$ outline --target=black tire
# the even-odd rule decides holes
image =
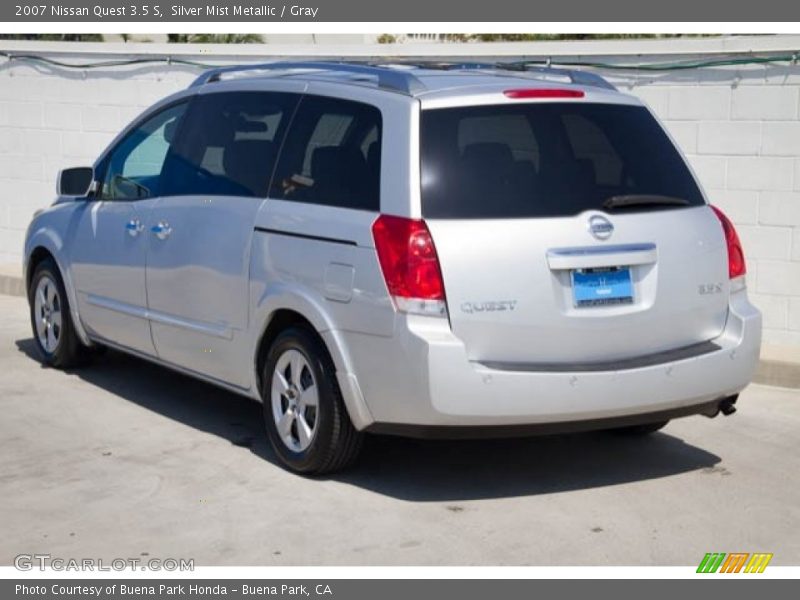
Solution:
[[[263,365],[261,395],[263,402],[263,416],[268,439],[282,464],[291,471],[303,474],[318,475],[341,470],[353,464],[357,458],[363,442],[363,435],[354,428],[347,411],[335,375],[335,368],[325,346],[313,333],[302,327],[289,327],[277,336],[269,350]],[[273,411],[272,392],[275,371],[279,361],[291,350],[299,352],[306,362],[297,378],[312,376],[317,390],[317,405],[314,411],[314,432],[308,447],[300,450],[289,447],[280,434]],[[278,394],[282,405],[290,401],[286,395]],[[295,432],[300,425],[295,422],[291,431]]]
[[[613,430],[616,433],[628,436],[643,436],[655,433],[667,425],[670,422],[668,420],[658,422],[636,425],[618,428]]]
[[[28,299],[29,303],[31,324],[34,341],[44,363],[49,366],[61,369],[65,369],[82,365],[86,363],[90,355],[89,348],[83,345],[77,335],[71,316],[69,302],[61,275],[58,268],[52,259],[48,258],[41,261],[36,267],[32,276]],[[40,283],[45,277],[55,284],[57,303],[61,319],[59,327],[53,326],[53,330],[57,332],[57,341],[54,347],[49,349],[44,346],[37,331],[37,320],[43,317],[36,314],[36,294]]]

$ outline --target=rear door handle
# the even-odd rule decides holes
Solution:
[[[132,219],[125,224],[125,228],[128,233],[131,237],[136,237],[142,231],[144,227],[139,219]]]
[[[167,221],[161,221],[155,225],[151,227],[151,232],[155,234],[158,238],[162,240],[166,240],[172,233],[172,229]]]

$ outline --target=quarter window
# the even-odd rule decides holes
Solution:
[[[381,135],[382,129],[380,112],[376,107],[356,102],[308,95],[302,100],[287,136],[271,190],[271,196],[280,199],[353,209],[378,211],[380,204]]]

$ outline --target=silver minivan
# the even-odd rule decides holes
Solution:
[[[97,347],[109,347],[139,356],[263,402],[265,430],[278,457],[292,471],[320,474],[342,468],[356,459],[365,432],[420,436],[474,437],[600,429],[648,434],[679,416],[731,414],[739,392],[751,381],[760,351],[761,317],[746,296],[744,253],[732,223],[709,202],[683,156],[646,105],[587,72],[514,65],[376,65],[345,63],[281,62],[216,69],[203,74],[188,88],[157,103],[117,136],[93,166],[61,171],[56,202],[33,219],[25,240],[25,271],[34,337],[46,364],[65,369],[85,362]]]

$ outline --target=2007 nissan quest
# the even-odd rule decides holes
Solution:
[[[595,75],[579,71],[500,65],[375,65],[348,63],[283,62],[217,69],[204,73],[192,86],[154,105],[119,135],[93,166],[61,171],[56,204],[34,217],[25,242],[25,272],[35,339],[47,365],[64,368],[80,362],[98,345],[122,350],[262,401],[267,434],[280,460],[292,471],[321,474],[348,466],[358,454],[364,432],[467,437],[606,428],[647,434],[680,415],[729,413],[753,374],[760,348],[761,315],[746,299],[744,254],[732,222],[707,202],[687,163],[648,108]]]

